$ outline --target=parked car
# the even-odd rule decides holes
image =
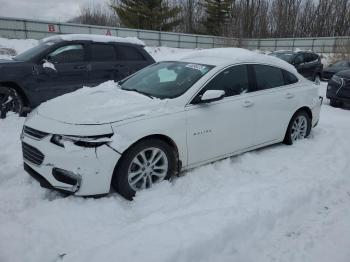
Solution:
[[[71,35],[63,35],[55,36],[43,39],[39,45],[23,53],[16,56],[11,60],[0,60],[0,107],[3,117],[10,111],[21,113],[26,110],[33,109],[43,102],[66,93],[74,91],[84,86],[95,86],[108,80],[120,80],[149,65],[155,62],[151,56],[147,53],[139,41],[122,38],[108,36],[86,35]]]
[[[344,70],[346,71],[341,71],[333,75],[331,79],[328,83],[326,95],[327,98],[330,99],[330,105],[334,107],[340,107],[345,103],[350,103],[350,70]]]
[[[47,187],[62,190],[79,196],[105,194],[109,192],[111,185],[125,198],[132,199],[136,192],[172,177],[179,172],[240,153],[284,141],[287,145],[308,136],[312,128],[318,123],[322,99],[318,95],[318,89],[316,85],[299,75],[293,66],[279,59],[269,56],[257,54],[243,49],[230,48],[198,51],[176,60],[159,62],[144,69],[117,84],[109,81],[96,88],[85,88],[57,98],[42,104],[27,117],[21,136],[25,170]]]
[[[301,75],[308,79],[319,83],[321,80],[323,68],[323,64],[321,63],[321,59],[319,55],[315,53],[307,51],[295,51],[297,52],[289,51],[276,51],[269,54],[279,58],[293,65]]]
[[[331,79],[335,73],[345,70],[349,70],[350,68],[350,61],[344,60],[342,60],[330,65],[323,70],[323,73],[322,78],[327,81]]]

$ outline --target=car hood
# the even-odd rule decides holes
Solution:
[[[144,116],[161,112],[166,103],[166,100],[152,99],[136,92],[122,90],[114,81],[110,81],[93,88],[85,87],[74,92],[55,98],[40,105],[37,111],[40,116],[68,124],[83,125],[94,125],[111,123]]]

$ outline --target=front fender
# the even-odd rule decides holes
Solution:
[[[164,136],[168,138],[174,142],[178,150],[179,158],[185,166],[187,163],[187,157],[186,134],[186,121],[184,112],[180,112],[173,114],[168,114],[158,117],[140,120],[122,125],[112,125],[112,127],[114,134],[112,137],[112,141],[109,145],[119,153],[121,154],[127,150],[131,146],[140,140],[150,136]]]

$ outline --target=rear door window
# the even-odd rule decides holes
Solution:
[[[305,63],[304,55],[302,54],[297,54],[294,60],[294,63],[298,65],[299,64]]]
[[[272,66],[264,65],[252,65],[255,73],[256,81],[256,87],[257,91],[269,89],[285,85],[285,82],[283,73],[281,69]]]
[[[145,59],[144,57],[138,49],[137,51],[137,48],[129,46],[119,45],[117,47],[116,45],[118,60],[127,61],[144,61]]]
[[[298,82],[298,78],[296,76],[289,72],[285,70],[282,70],[283,72],[285,83],[285,85],[288,85],[293,84]]]
[[[101,62],[115,61],[116,59],[116,51],[113,45],[107,44],[100,44],[96,43],[98,44],[91,44],[90,48],[91,52],[91,59],[92,61]]]

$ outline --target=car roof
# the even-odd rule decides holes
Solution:
[[[294,67],[288,63],[276,57],[258,53],[250,51],[246,49],[238,48],[214,48],[212,49],[208,49],[191,52],[177,59],[179,61],[194,63],[205,64],[217,66],[223,66],[238,63],[256,63],[274,65],[294,72],[296,71]]]
[[[278,51],[273,51],[272,54],[277,54],[278,53],[285,54],[286,53],[291,54],[295,54],[296,52],[295,51],[287,50],[276,50]]]
[[[142,46],[146,46],[144,42],[135,37],[123,37],[107,36],[103,35],[85,34],[64,34],[60,35],[56,35],[45,38],[39,41],[42,43],[60,41],[89,41],[96,42],[109,43],[113,42],[118,43],[125,43],[134,44]]]
[[[278,51],[273,51],[272,54],[292,54],[305,53],[314,54],[318,55],[318,54],[312,51],[304,50],[299,50],[295,51],[289,50],[276,50]]]

